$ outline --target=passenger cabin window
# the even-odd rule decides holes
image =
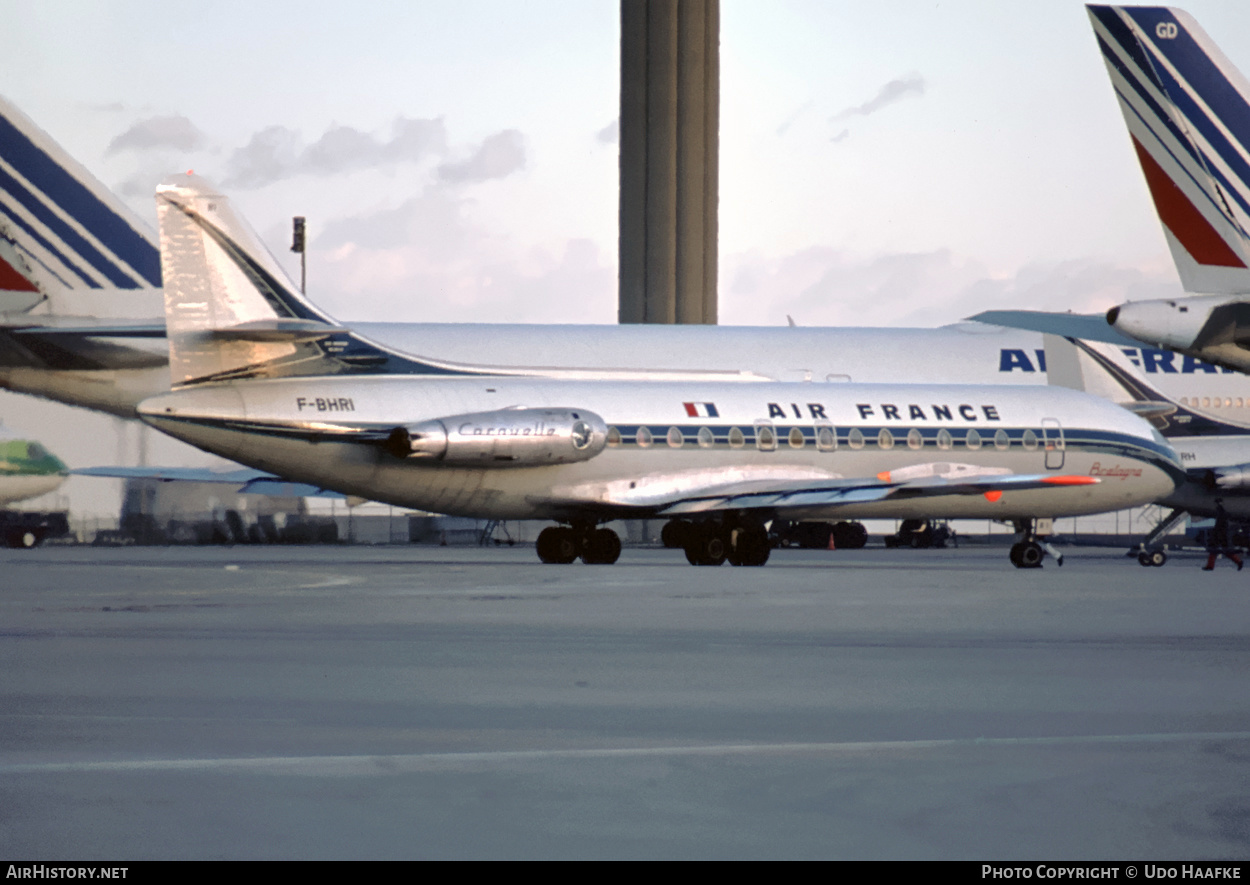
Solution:
[[[794,449],[802,449],[806,444],[806,437],[802,429],[798,427],[793,427],[790,431],[788,437],[789,446]]]
[[[648,428],[644,426],[639,428],[636,434],[636,442],[638,446],[643,448],[650,447],[653,442],[653,437]]]
[[[821,425],[817,425],[816,444],[819,451],[834,451],[837,447],[837,439],[836,432],[831,426]]]
[[[774,451],[777,446],[777,442],[775,432],[771,424],[767,422],[758,422],[755,427],[757,448],[761,451]]]
[[[936,439],[937,445],[940,450],[950,450],[953,446],[953,439],[949,431],[944,428],[939,431]]]
[[[684,437],[681,431],[678,427],[674,426],[669,428],[667,435],[667,444],[672,448],[681,448],[684,443]]]
[[[622,437],[619,429],[614,426],[608,428],[607,439],[607,446],[612,447],[619,447],[622,443]]]
[[[981,448],[982,444],[982,440],[978,431],[974,429],[969,429],[965,437],[965,445],[970,450],[977,450]]]
[[[852,449],[857,450],[862,449],[865,444],[865,436],[859,428],[852,428],[848,434],[848,444]]]
[[[700,427],[697,437],[697,442],[700,448],[709,448],[714,447],[715,439],[712,431],[708,426]]]
[[[999,450],[1007,450],[1010,445],[1010,439],[1005,430],[999,428],[994,437],[994,445]]]
[[[1033,430],[1029,429],[1023,434],[1022,443],[1025,449],[1029,451],[1034,451],[1037,449],[1039,442],[1036,434]]]
[[[914,428],[909,431],[907,438],[907,444],[910,449],[914,450],[918,450],[922,448],[924,443],[922,434],[918,429]]]
[[[738,449],[742,448],[745,444],[745,436],[742,430],[737,427],[732,427],[728,436],[728,441],[731,448]]]
[[[878,433],[877,442],[879,448],[885,450],[892,449],[894,445],[894,438],[890,431],[883,427]]]

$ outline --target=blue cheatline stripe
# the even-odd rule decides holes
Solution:
[[[117,288],[136,289],[141,286],[131,276],[125,273],[111,260],[48,208],[39,198],[4,170],[0,168],[0,188],[6,191],[20,203],[65,244],[99,272]]]
[[[1242,144],[1250,144],[1250,110],[1247,106],[1246,99],[1215,62],[1166,8],[1139,7],[1124,10],[1147,34],[1154,35],[1156,26],[1160,23],[1176,24],[1177,35],[1172,39],[1153,39],[1153,45],[1175,68]]]
[[[64,212],[73,218],[114,254],[153,287],[161,287],[159,251],[151,242],[102,201],[68,171],[37,146],[7,118],[0,114],[0,156]],[[126,286],[118,285],[124,288],[138,288],[133,285]]]
[[[102,288],[86,270],[63,252],[22,218],[14,213],[5,211],[4,205],[0,201],[0,213],[51,254],[80,278],[80,283],[92,288]],[[6,180],[13,181],[10,177],[5,174],[4,170],[0,169],[0,193],[4,193],[6,189]]]

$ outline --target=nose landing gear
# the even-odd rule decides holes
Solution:
[[[1021,539],[1011,546],[1009,557],[1011,563],[1018,568],[1041,568],[1045,555],[1050,555],[1058,566],[1063,565],[1063,555],[1034,532],[1034,519],[1014,520],[1014,526]]]

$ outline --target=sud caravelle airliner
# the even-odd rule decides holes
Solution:
[[[601,524],[623,516],[690,519],[684,552],[693,565],[762,565],[770,555],[766,526],[773,519],[952,517],[987,518],[1014,522],[1020,534],[1010,558],[1018,567],[1040,566],[1045,550],[1033,533],[1034,519],[1108,511],[1143,504],[1169,493],[1184,476],[1175,452],[1149,424],[1121,407],[1077,391],[1040,387],[776,382],[741,372],[610,370],[545,375],[427,359],[389,349],[332,320],[304,299],[223,194],[191,174],[159,186],[157,196],[172,391],[141,402],[138,413],[148,423],[195,446],[278,476],[374,500],[448,514],[501,519],[550,519],[560,524],[540,533],[537,552],[544,562],[611,563],[620,555],[620,540]]]

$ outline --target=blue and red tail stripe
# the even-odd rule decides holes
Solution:
[[[161,283],[159,252],[155,244],[86,186],[78,177],[32,140],[23,129],[1,111],[0,107],[0,188],[12,201],[5,212],[4,201],[0,200],[0,213],[34,237],[32,227],[12,211],[14,204],[21,206],[62,242],[56,249],[41,236],[39,244],[92,285],[90,275],[83,274],[83,265],[88,265],[112,285],[119,288],[159,287]]]

